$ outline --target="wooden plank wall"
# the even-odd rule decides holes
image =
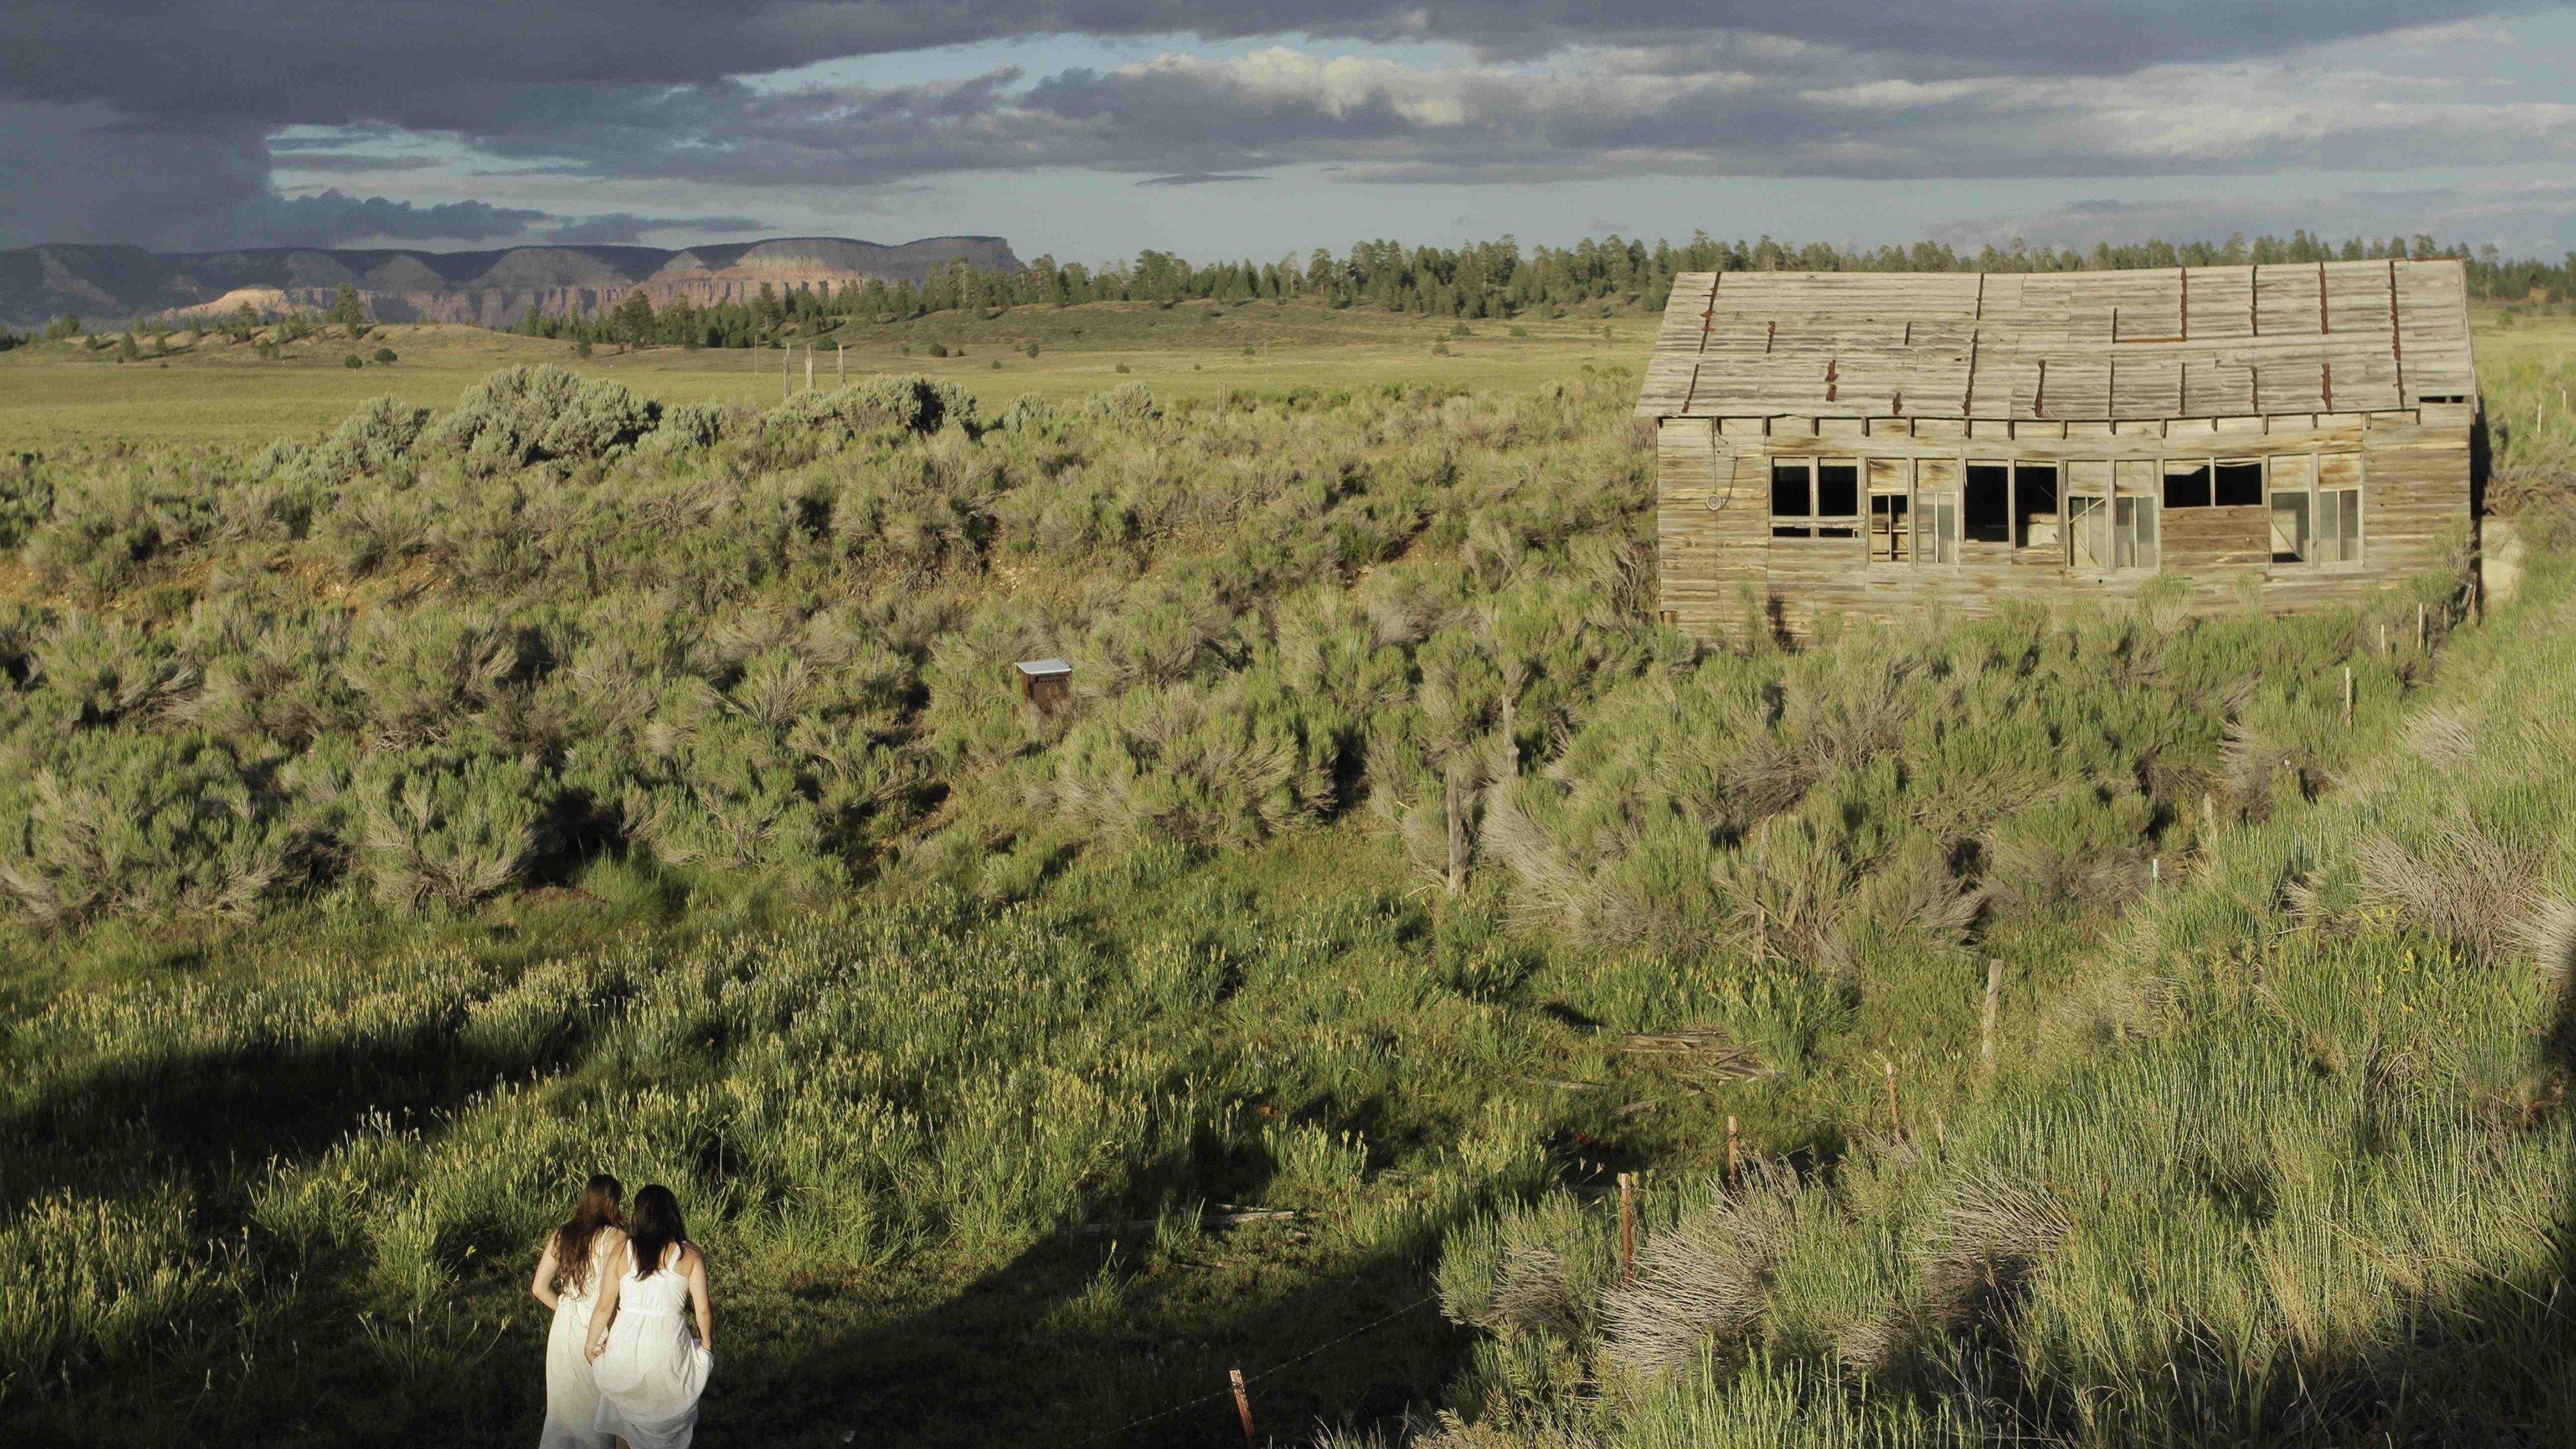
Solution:
[[[1934,613],[1981,615],[2013,600],[2129,599],[2159,576],[2183,579],[2188,606],[2204,613],[2243,608],[2249,600],[2280,611],[2360,598],[2449,561],[2448,551],[2470,523],[2470,405],[2384,414],[2334,414],[2301,419],[2190,420],[2098,426],[1967,423],[1958,420],[1759,418],[1669,419],[1659,433],[1659,546],[1661,609],[1679,626],[1708,637],[1735,635],[1748,624],[1743,599],[1749,589],[1791,633],[1806,633],[1824,613],[1884,623]],[[2364,562],[2349,570],[2270,564],[2267,509],[2257,507],[2161,510],[2161,570],[2084,577],[2062,567],[2062,551],[1963,542],[1958,565],[1872,564],[1864,540],[1774,540],[1768,522],[1768,458],[1775,456],[2049,462],[2061,467],[2076,459],[2258,458],[2277,453],[2358,453],[2364,484]]]

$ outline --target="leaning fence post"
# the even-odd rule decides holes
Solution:
[[[2419,650],[2427,648],[2429,640],[2427,618],[2427,609],[2425,603],[2419,599],[2418,610],[2418,637],[2417,641]]]
[[[1740,1186],[1741,1173],[1739,1148],[1738,1119],[1735,1114],[1728,1114],[1726,1121],[1726,1174],[1729,1187],[1734,1188]]]
[[[1896,1070],[1891,1060],[1885,1060],[1884,1065],[1887,1097],[1892,1131],[1899,1140],[1903,1140],[1904,1134],[1898,1090]]]
[[[2343,724],[2349,729],[2353,720],[2355,694],[2354,677],[2351,666],[2347,665],[2343,668],[2342,713]]]
[[[1245,1381],[1240,1369],[1229,1369],[1229,1377],[1234,1400],[1238,1409],[1247,1449],[1259,1449]]]
[[[1990,1078],[1997,1066],[1997,1033],[2000,989],[2002,984],[2003,964],[2001,958],[1990,958],[1984,993],[1981,1027],[1981,1072]]]
[[[1620,1244],[1623,1284],[1633,1284],[1634,1238],[1633,1173],[1621,1172],[1617,1178],[1619,1198]]]

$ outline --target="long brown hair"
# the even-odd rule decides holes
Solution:
[[[640,1190],[635,1200],[632,1221],[628,1231],[628,1247],[636,1278],[649,1277],[659,1269],[663,1255],[672,1243],[685,1243],[687,1239],[684,1221],[675,1195],[663,1184],[651,1184]]]
[[[592,1265],[592,1247],[601,1229],[624,1227],[622,1182],[615,1176],[603,1173],[589,1177],[573,1217],[554,1232],[553,1245],[558,1262],[558,1280],[576,1294],[586,1289]]]

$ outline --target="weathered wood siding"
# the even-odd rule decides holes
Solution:
[[[2009,601],[2128,597],[2162,578],[2196,609],[2306,607],[2365,594],[2450,562],[2471,528],[2475,388],[2462,269],[2456,261],[2372,262],[2056,274],[1691,274],[1676,280],[1636,409],[1659,429],[1661,607],[1675,623],[1708,635],[1759,626],[1805,630],[1826,612],[1873,620],[1987,611]],[[1911,477],[1910,517],[1921,518],[1926,479],[1956,487],[1975,464],[2042,464],[2059,468],[2055,537],[2018,545],[1960,537],[1954,562],[1872,560],[1866,493]],[[2284,455],[2311,457],[2322,486],[2362,489],[2360,561],[2275,563],[2270,504],[2162,508],[2162,470],[2168,461],[2258,461]],[[2158,496],[2155,568],[2072,569],[2065,499],[2078,478]],[[1862,467],[1864,504],[1853,538],[1774,536],[1770,468],[1774,458],[1849,461]]]
[[[2470,407],[2273,420],[2270,432],[2179,421],[2158,428],[2015,424],[1998,434],[1945,420],[1875,419],[1854,430],[1802,418],[1668,420],[1659,431],[1659,552],[1661,607],[1678,626],[1709,636],[1736,634],[1747,626],[1746,598],[1779,626],[1804,634],[1827,612],[1883,623],[1930,613],[1974,616],[2009,602],[2130,598],[2159,577],[2181,580],[2186,606],[2202,611],[2300,608],[2353,599],[2450,563],[2469,525]],[[2364,488],[2362,561],[2358,565],[2272,564],[2267,506],[2160,509],[2161,559],[2156,571],[2079,572],[2067,566],[2063,522],[2055,546],[2027,547],[1962,540],[1956,564],[1870,561],[1867,539],[1777,539],[1771,535],[1769,465],[1772,457],[1933,461],[1953,471],[1970,462],[2049,463],[2060,468],[2060,517],[2077,461],[2131,461],[2123,482],[2160,477],[2164,460],[2265,459],[2279,453],[2325,458],[2328,485],[2350,478]]]

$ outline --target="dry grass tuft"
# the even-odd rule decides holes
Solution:
[[[1660,1378],[1712,1358],[1722,1366],[1734,1364],[1750,1352],[1774,1265],[1805,1182],[1785,1164],[1762,1163],[1749,1168],[1739,1195],[1722,1198],[1647,1239],[1638,1252],[1633,1283],[1614,1286],[1604,1295],[1602,1351],[1620,1369],[1649,1378]]]

